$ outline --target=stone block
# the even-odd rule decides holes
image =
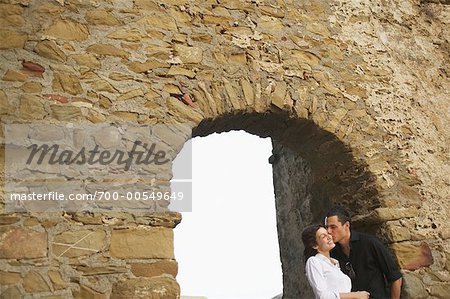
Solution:
[[[173,230],[168,228],[156,227],[147,228],[139,227],[138,228],[118,229],[112,231],[110,249],[111,256],[119,258],[131,258],[129,259],[145,258],[174,259],[173,238]]]
[[[23,48],[27,39],[27,35],[24,33],[9,30],[1,29],[0,30],[0,49],[2,49]]]
[[[0,271],[0,285],[2,285],[15,284],[19,282],[21,278],[21,274],[20,273],[8,272]]]
[[[17,286],[13,286],[13,287],[8,288],[0,293],[0,299],[9,299],[18,298],[22,298],[21,293],[18,287]]]
[[[388,226],[387,236],[389,240],[395,242],[399,242],[409,240],[411,239],[411,234],[408,228],[399,226],[389,225],[391,226]]]
[[[65,54],[54,41],[46,40],[42,41],[37,44],[35,49],[37,53],[41,56],[58,61],[62,62],[66,61],[66,56]]]
[[[88,53],[94,53],[100,55],[117,56],[115,57],[127,58],[129,54],[129,53],[123,50],[112,45],[106,44],[95,44],[93,45],[88,47],[87,50]]]
[[[178,284],[174,279],[167,277],[160,277],[150,278],[138,277],[140,278],[129,279],[124,281],[120,281],[114,284],[111,295],[111,299],[135,298],[160,299],[170,299],[179,298],[180,288]]]
[[[37,232],[32,230],[20,228],[11,228],[0,231],[0,258],[11,259],[20,259],[41,258],[47,256],[47,233],[43,232]]]
[[[30,120],[43,119],[47,114],[47,113],[40,98],[38,96],[28,95],[23,95],[21,98],[20,102],[19,111],[19,116],[25,119],[32,119]]]
[[[182,62],[187,64],[190,63],[201,63],[201,62],[203,58],[203,51],[201,48],[197,47],[190,47],[178,44],[175,44],[174,49],[176,53],[180,58]]]
[[[89,33],[88,28],[84,25],[70,20],[64,19],[60,19],[51,25],[46,31],[46,35],[65,40],[74,41],[82,41],[88,38]]]
[[[427,267],[433,265],[433,257],[429,246],[425,241],[419,245],[414,245],[410,243],[397,243],[390,245],[394,251],[400,265],[401,269],[411,270],[415,270],[423,267]]]
[[[82,230],[78,231],[72,231],[64,232],[60,234],[55,236],[52,243],[52,248],[54,256],[76,257],[80,256],[89,255],[96,253],[103,249],[105,246],[106,239],[106,235],[105,231],[101,230],[91,231],[93,230]]]
[[[20,219],[20,218],[14,215],[0,215],[0,225],[7,225],[15,223],[19,221]]]
[[[411,273],[403,273],[403,291],[402,298],[407,299],[422,299],[427,298],[428,294],[422,281],[422,280]]]
[[[80,107],[71,106],[65,105],[51,105],[52,116],[56,119],[62,121],[66,121],[75,120],[81,117],[82,116],[82,112]]]
[[[429,289],[430,295],[434,296],[439,299],[447,299],[449,298],[450,290],[450,283],[444,283],[440,284],[431,285]]]
[[[24,277],[23,284],[22,284],[24,289],[29,293],[44,292],[50,291],[50,287],[49,286],[40,273],[33,271],[31,271]]]
[[[106,299],[109,297],[104,294],[98,292],[86,286],[82,285],[81,285],[79,290],[75,291],[72,292],[74,299],[87,299],[85,298],[94,299]],[[124,298],[128,298],[127,297],[124,297]],[[129,298],[131,298],[132,297],[128,297]]]
[[[69,74],[61,73],[56,73],[54,74],[53,85],[53,89],[57,91],[63,91],[73,95],[81,94],[83,91],[79,80],[77,76]]]
[[[91,10],[86,13],[86,19],[90,24],[97,25],[104,25],[111,26],[120,25],[121,22],[117,19],[114,15],[107,11],[102,9],[93,9],[95,10]]]
[[[60,272],[55,270],[50,270],[49,272],[48,270],[48,275],[53,285],[53,288],[56,290],[65,289],[63,288],[67,287],[67,284],[63,279]]]
[[[125,267],[111,266],[101,266],[95,267],[81,266],[77,266],[77,271],[83,272],[83,276],[101,275],[110,274],[124,273],[127,272],[127,268]]]
[[[179,115],[186,118],[186,119],[194,122],[195,123],[200,123],[200,122],[203,118],[203,116],[199,111],[195,110],[191,107],[186,105],[179,100],[173,97],[169,97],[167,100],[167,105],[168,109],[174,113],[174,114]]]
[[[8,70],[5,74],[2,79],[5,81],[19,81],[23,82],[27,80],[28,79],[28,75],[22,72],[14,70]]]
[[[153,277],[160,276],[164,274],[168,274],[176,277],[178,270],[178,265],[176,261],[168,260],[164,260],[151,263],[137,263],[131,265],[131,271],[135,276],[144,277]]]

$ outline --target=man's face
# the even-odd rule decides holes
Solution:
[[[348,234],[349,230],[349,224],[350,223],[346,222],[343,224],[339,221],[337,216],[330,216],[325,219],[325,224],[327,228],[328,233],[332,236],[334,242],[337,243],[339,242]]]

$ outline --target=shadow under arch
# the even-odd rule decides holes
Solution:
[[[358,161],[353,154],[349,146],[344,143],[335,135],[321,128],[310,120],[294,118],[283,112],[268,112],[264,113],[248,112],[240,112],[203,120],[192,132],[192,137],[203,137],[213,133],[220,133],[235,130],[242,130],[261,137],[271,137],[273,149],[269,162],[273,165],[273,179],[275,198],[278,236],[283,276],[283,298],[288,299],[308,298],[313,296],[308,285],[304,272],[304,262],[302,257],[303,247],[301,240],[301,232],[303,227],[313,222],[322,222],[324,215],[329,208],[337,203],[343,205],[356,214],[364,214],[373,209],[381,206],[375,183],[375,176],[367,170],[367,165],[362,161]]]

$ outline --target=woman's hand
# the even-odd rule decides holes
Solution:
[[[356,294],[356,298],[359,299],[369,299],[370,295],[371,294],[365,291],[359,291],[355,292]]]

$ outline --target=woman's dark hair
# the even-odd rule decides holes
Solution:
[[[326,227],[320,224],[314,224],[307,226],[302,232],[302,239],[304,246],[304,251],[303,255],[305,264],[309,257],[316,255],[318,253],[317,249],[312,248],[317,245],[316,237],[316,233],[320,228],[324,228]]]

